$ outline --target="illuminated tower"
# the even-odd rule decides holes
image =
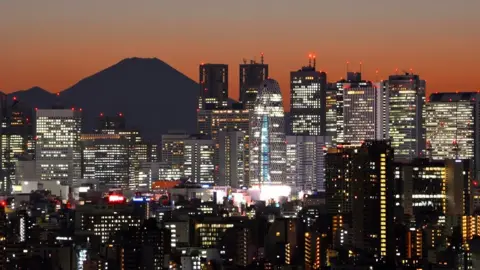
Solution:
[[[262,52],[260,64],[253,60],[251,60],[249,64],[245,59],[244,64],[240,64],[240,72],[239,76],[240,90],[240,101],[246,106],[244,107],[248,109],[252,108],[257,96],[259,86],[264,80],[268,78],[268,64],[264,64],[264,58]]]
[[[2,96],[1,111],[0,150],[0,172],[1,182],[0,191],[10,192],[12,184],[17,184],[17,180],[15,174],[20,159],[32,160],[34,156],[34,139],[32,121],[27,109],[23,107],[16,97],[12,97],[12,103],[8,102],[6,96]]]
[[[301,68],[302,69],[290,73],[291,90],[290,91],[291,98],[290,111],[290,120],[291,118],[290,131],[290,135],[324,135],[326,128],[326,89],[327,85],[325,72],[320,72],[316,70],[315,57],[314,55],[309,55],[309,65]]]
[[[425,105],[424,115],[425,119],[426,140],[427,157],[435,160],[454,159],[470,159],[474,161],[474,175],[475,179],[479,179],[480,173],[479,174],[480,167],[478,161],[480,154],[480,142],[479,122],[480,100],[480,94],[472,92],[466,92],[462,93],[440,93],[432,94],[429,100]]]
[[[389,106],[389,137],[392,142],[392,146],[395,150],[395,160],[412,160],[413,158],[421,156],[425,148],[425,130],[423,124],[423,119],[422,112],[425,101],[425,94],[426,82],[420,79],[419,75],[407,73],[401,75],[393,75],[389,77],[388,84]]]
[[[36,134],[37,138],[36,151],[36,156],[37,160],[36,165],[37,176],[40,180],[47,181],[58,181],[63,184],[74,185],[81,176],[81,147],[79,141],[82,121],[81,118],[81,110],[73,108],[71,109],[39,109],[36,113]]]
[[[286,175],[285,176],[286,164],[286,148],[284,122],[284,112],[282,98],[280,88],[278,82],[272,79],[266,79],[261,85],[251,115],[250,140],[250,185],[280,185],[285,183]]]
[[[386,133],[387,119],[383,117],[386,110],[385,105],[385,98],[384,89],[381,83],[373,83],[364,81],[353,83],[343,83],[343,143],[360,144],[366,140],[379,140],[386,139]]]
[[[199,67],[199,81],[200,85],[199,102],[199,109],[212,108],[220,108],[227,107],[228,103],[228,65],[222,64],[204,64],[202,63]]]
[[[366,141],[361,147],[342,147],[329,149],[325,159],[326,177],[326,202],[327,212],[333,215],[333,232],[336,245],[351,245],[370,253],[383,262],[390,265],[395,258],[394,212],[395,202],[393,150],[389,141]]]

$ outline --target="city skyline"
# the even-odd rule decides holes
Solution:
[[[8,93],[37,85],[51,92],[57,92],[71,86],[81,79],[129,57],[157,57],[198,82],[198,64],[203,63],[224,63],[230,65],[229,96],[238,100],[238,68],[243,58],[259,60],[261,51],[265,54],[265,61],[270,67],[270,76],[279,81],[285,103],[289,105],[289,73],[307,65],[309,53],[316,53],[318,69],[327,72],[328,81],[333,82],[345,76],[346,61],[350,61],[350,71],[359,70],[359,62],[363,62],[364,79],[375,81],[376,77],[375,70],[379,70],[378,79],[384,79],[395,73],[396,68],[420,74],[428,82],[427,92],[472,91],[480,88],[475,80],[480,56],[474,47],[480,40],[478,22],[474,13],[480,6],[477,1],[465,1],[461,4],[442,1],[415,3],[415,10],[408,0],[400,3],[383,3],[377,0],[359,4],[348,1],[317,3],[307,1],[293,5],[285,1],[265,1],[254,5],[250,2],[238,3],[222,3],[213,1],[203,5],[193,2],[188,10],[172,3],[164,4],[152,1],[144,5],[138,5],[116,0],[115,13],[106,12],[112,7],[107,3],[93,5],[89,0],[77,5],[57,5],[52,1],[26,4],[9,1],[2,3],[2,10],[9,10],[0,16],[0,25],[10,25],[0,29],[0,33],[5,39],[0,57],[0,90]],[[212,27],[219,19],[223,25],[217,29]],[[259,30],[253,26],[259,22],[264,26]],[[315,10],[329,10],[316,14]],[[178,46],[178,41],[186,45]],[[314,27],[299,27],[303,25]]]

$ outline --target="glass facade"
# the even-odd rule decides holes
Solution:
[[[361,82],[352,87],[351,84],[344,84],[343,101],[343,141],[347,143],[356,144],[360,144],[366,140],[372,140],[376,139],[381,140],[385,138],[385,134],[383,132],[385,123],[382,116],[385,109],[383,101],[384,95],[380,84],[373,84],[369,82]]]
[[[435,160],[454,159],[469,159],[474,160],[476,172],[479,168],[475,157],[480,153],[478,145],[474,142],[478,141],[478,101],[479,95],[476,93],[442,93],[438,94],[432,94],[429,101],[425,106],[424,112],[427,146],[426,144],[427,156]]]
[[[285,129],[284,126],[284,110],[280,88],[278,82],[272,79],[267,79],[261,85],[253,110],[251,111],[250,140],[250,185],[256,185],[285,184],[286,154]]]
[[[48,110],[38,110],[36,118],[36,132],[37,140],[36,147],[37,169],[37,176],[42,180],[60,181],[63,184],[73,185],[81,176],[81,149],[79,141],[81,129],[81,111],[73,109],[52,109]]]
[[[423,126],[423,121],[422,112],[425,101],[425,81],[420,79],[418,75],[406,74],[402,75],[393,75],[389,77],[388,85],[389,107],[389,137],[392,142],[392,147],[394,148],[396,160],[411,160],[422,155],[425,148],[425,130]]]

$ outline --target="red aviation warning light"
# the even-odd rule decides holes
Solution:
[[[16,95],[15,97],[14,95],[13,100],[16,101],[17,99]]]

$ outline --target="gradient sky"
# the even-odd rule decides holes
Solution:
[[[317,67],[328,72],[328,81],[334,81],[344,76],[346,60],[351,62],[351,69],[358,68],[358,62],[363,61],[364,78],[375,81],[375,70],[379,69],[379,79],[385,78],[396,70],[412,70],[427,80],[427,91],[480,90],[480,19],[478,15],[480,0],[298,0],[185,0],[181,1],[165,0],[93,0],[71,1],[47,0],[0,0],[0,89],[7,92],[39,86],[53,92],[63,90],[81,79],[128,57],[158,57],[193,79],[198,81],[198,65],[202,62],[230,64],[230,97],[238,98],[238,64],[245,58],[250,59],[264,51],[266,61],[270,66],[270,75],[280,82],[285,99],[289,92],[289,72],[307,64],[307,54],[313,51],[317,56]]]

